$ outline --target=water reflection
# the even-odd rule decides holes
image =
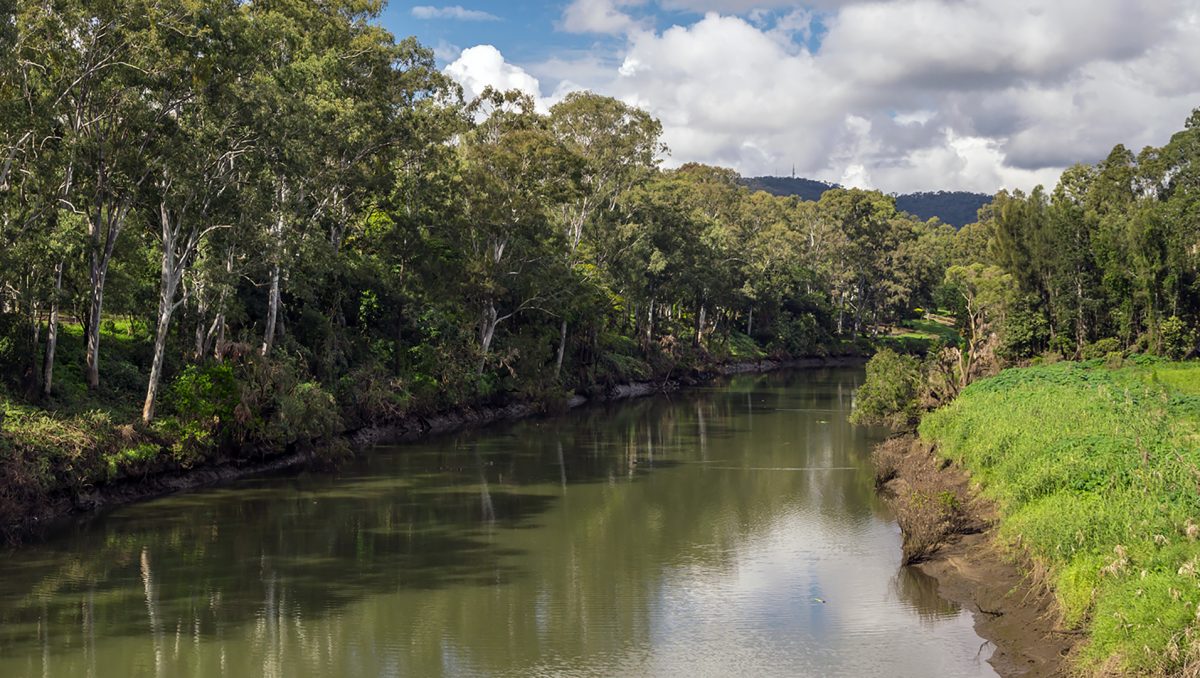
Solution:
[[[65,531],[49,542],[8,555],[0,588],[0,676],[606,675],[721,675],[748,670],[764,675],[865,675],[887,668],[889,675],[989,675],[967,616],[940,603],[929,584],[897,570],[899,549],[895,524],[873,493],[867,449],[880,434],[844,423],[858,371],[824,371],[738,378],[726,386],[602,408],[378,452],[334,474],[271,477],[129,507]]]

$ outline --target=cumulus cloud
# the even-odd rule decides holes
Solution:
[[[565,8],[560,29],[623,36],[618,52],[556,59],[529,66],[551,86],[546,92],[528,71],[506,62],[498,51],[462,56],[449,73],[463,83],[519,80],[546,103],[569,88],[586,87],[643,107],[661,119],[673,162],[699,161],[731,166],[746,175],[790,173],[793,163],[804,176],[895,191],[961,189],[986,191],[1054,182],[1063,168],[1077,161],[1097,162],[1117,142],[1133,148],[1164,143],[1200,102],[1200,7],[1192,0],[1058,0],[820,0],[804,3],[764,0],[576,0]],[[655,8],[709,13],[658,32],[646,26],[639,18]]]
[[[518,90],[533,97],[537,110],[543,113],[572,91],[585,88],[564,78],[548,95],[544,95],[539,79],[519,66],[507,62],[499,50],[491,45],[480,45],[461,51],[457,58],[445,68],[445,72],[463,87],[464,96],[469,100],[479,96],[489,86],[502,90]]]
[[[424,20],[441,19],[446,19],[462,21],[498,21],[500,17],[484,11],[467,9],[457,5],[444,7],[426,6],[416,6],[412,8],[411,13],[415,18]]]

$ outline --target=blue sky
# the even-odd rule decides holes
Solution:
[[[556,31],[553,26],[562,14],[562,4],[519,0],[511,2],[467,2],[455,5],[470,10],[481,11],[496,16],[498,20],[467,21],[448,18],[419,19],[413,16],[412,8],[418,6],[448,6],[427,2],[391,2],[385,10],[381,22],[398,36],[414,35],[429,46],[455,46],[459,48],[491,43],[516,61],[535,61],[563,51],[586,49],[594,42],[587,37]]]
[[[1165,143],[1200,102],[1200,2],[1189,0],[850,0],[559,0],[550,1],[392,0],[380,21],[398,36],[414,35],[438,52],[440,63],[470,96],[488,85],[526,90],[546,109],[572,89],[590,89],[644,108],[663,121],[669,166],[692,160],[732,167],[745,175],[787,174],[794,163],[802,176],[889,191],[960,189],[986,192],[1054,183],[1063,169],[1076,161],[1097,162],[1118,142],[1135,149]]]
[[[569,3],[526,0],[495,2],[432,3],[428,0],[408,1],[392,1],[385,7],[381,23],[398,36],[416,35],[424,44],[439,49],[439,56],[478,44],[491,44],[516,63],[540,62],[556,56],[615,53],[624,41],[620,36],[572,33],[560,29],[564,10]],[[704,10],[663,8],[653,4],[627,7],[629,14],[660,31],[694,22],[705,15]],[[490,15],[492,19],[458,19],[446,16],[423,18],[415,16],[413,9],[418,7],[441,9],[454,8]],[[756,21],[769,22],[787,9],[776,8],[761,9],[755,16]],[[821,34],[818,12],[818,27],[808,40],[798,40],[814,51],[818,48]]]

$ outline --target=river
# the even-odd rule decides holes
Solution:
[[[973,632],[971,614],[938,598],[933,580],[899,566],[900,538],[896,523],[874,492],[868,451],[884,433],[845,422],[861,369],[828,369],[741,376],[715,386],[430,439],[421,443],[376,449],[333,472],[262,477],[116,509],[58,530],[45,541],[0,555],[0,677],[80,677],[521,676],[991,676],[990,648]]]

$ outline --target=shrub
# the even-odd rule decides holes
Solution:
[[[137,392],[146,389],[147,379],[135,365],[124,360],[110,360],[104,362],[101,376],[103,385],[118,391]]]
[[[235,408],[239,401],[238,383],[231,366],[227,364],[189,365],[174,381],[168,391],[164,403],[171,412],[182,419],[228,421],[232,419]]]
[[[1062,334],[1058,334],[1049,341],[1049,352],[1058,354],[1064,357],[1073,356],[1076,352],[1076,345],[1074,340],[1067,336]]]
[[[1193,328],[1189,328],[1179,316],[1172,316],[1161,323],[1160,330],[1162,349],[1162,355],[1173,360],[1180,360],[1190,355],[1196,349],[1197,337],[1196,332]]]
[[[901,355],[889,349],[883,349],[872,358],[867,366],[867,379],[857,392],[850,420],[857,424],[883,424],[899,429],[915,423],[919,410],[918,397],[920,388],[924,380],[921,364],[913,357]]]
[[[1091,360],[1106,359],[1112,352],[1120,353],[1122,348],[1120,340],[1111,337],[1104,338],[1088,344],[1083,347],[1080,357],[1084,360]]]
[[[338,383],[337,390],[338,399],[342,404],[347,423],[354,425],[367,425],[399,419],[408,411],[411,397],[400,378],[390,376],[385,369],[376,364],[371,364],[356,369],[342,378]]]
[[[276,421],[282,442],[286,444],[298,444],[305,446],[312,444],[327,444],[341,431],[341,421],[335,399],[316,382],[304,382],[279,397]]]

